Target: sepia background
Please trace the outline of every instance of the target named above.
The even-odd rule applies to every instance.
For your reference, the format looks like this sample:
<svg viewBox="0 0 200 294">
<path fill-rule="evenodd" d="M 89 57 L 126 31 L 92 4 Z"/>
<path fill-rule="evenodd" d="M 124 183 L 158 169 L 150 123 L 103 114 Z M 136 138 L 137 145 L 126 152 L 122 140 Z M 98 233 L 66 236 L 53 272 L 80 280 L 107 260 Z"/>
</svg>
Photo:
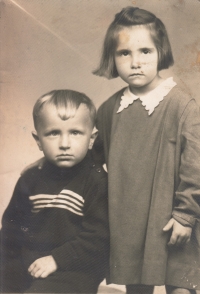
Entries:
<svg viewBox="0 0 200 294">
<path fill-rule="evenodd" d="M 181 80 L 188 88 L 200 105 L 200 0 L 96 0 L 0 0 L 1 25 L 0 34 L 1 45 L 0 50 L 0 76 L 1 80 L 0 99 L 0 194 L 0 218 L 8 203 L 16 181 L 24 167 L 42 156 L 30 135 L 33 129 L 32 116 L 32 108 L 37 98 L 50 90 L 62 88 L 72 89 L 83 92 L 93 99 L 97 107 L 112 94 L 124 86 L 124 82 L 118 78 L 109 80 L 95 76 L 91 73 L 98 66 L 103 41 L 107 28 L 116 13 L 126 6 L 135 6 L 149 10 L 154 13 L 163 21 L 166 26 L 171 43 L 175 62 L 174 67 L 169 70 L 161 72 L 162 76 L 167 77 L 173 75 L 176 81 Z"/>
</svg>

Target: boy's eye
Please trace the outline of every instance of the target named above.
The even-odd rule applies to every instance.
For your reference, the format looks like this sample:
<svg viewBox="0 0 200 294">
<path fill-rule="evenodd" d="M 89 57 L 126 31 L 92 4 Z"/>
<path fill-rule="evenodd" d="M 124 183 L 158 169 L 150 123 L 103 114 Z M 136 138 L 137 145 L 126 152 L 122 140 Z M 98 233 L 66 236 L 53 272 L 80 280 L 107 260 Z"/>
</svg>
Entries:
<svg viewBox="0 0 200 294">
<path fill-rule="evenodd" d="M 75 130 L 71 132 L 73 136 L 74 135 L 76 136 L 80 134 L 80 131 L 77 131 Z"/>
<path fill-rule="evenodd" d="M 57 136 L 59 133 L 59 131 L 55 131 L 57 130 L 53 131 L 52 131 L 47 134 L 49 136 Z"/>
</svg>

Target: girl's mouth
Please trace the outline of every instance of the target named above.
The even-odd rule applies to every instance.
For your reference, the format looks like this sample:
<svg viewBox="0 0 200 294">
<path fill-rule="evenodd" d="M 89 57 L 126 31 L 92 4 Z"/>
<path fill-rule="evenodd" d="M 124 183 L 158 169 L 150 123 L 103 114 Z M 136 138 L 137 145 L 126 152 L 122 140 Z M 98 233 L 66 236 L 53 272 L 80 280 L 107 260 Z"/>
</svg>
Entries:
<svg viewBox="0 0 200 294">
<path fill-rule="evenodd" d="M 135 73 L 133 74 L 129 75 L 131 76 L 143 76 L 143 74 L 139 73 Z"/>
</svg>

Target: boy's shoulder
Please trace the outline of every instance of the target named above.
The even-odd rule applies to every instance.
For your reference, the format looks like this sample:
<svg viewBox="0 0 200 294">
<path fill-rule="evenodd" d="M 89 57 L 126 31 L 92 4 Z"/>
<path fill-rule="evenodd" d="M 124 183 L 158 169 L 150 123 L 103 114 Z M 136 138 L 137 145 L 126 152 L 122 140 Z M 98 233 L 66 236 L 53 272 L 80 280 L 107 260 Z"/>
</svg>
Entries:
<svg viewBox="0 0 200 294">
<path fill-rule="evenodd" d="M 106 179 L 107 181 L 107 173 L 104 169 L 101 164 L 95 161 L 92 156 L 92 152 L 90 152 L 89 155 L 89 162 L 90 170 L 89 174 L 90 172 L 90 177 L 94 179 L 96 181 L 101 181 L 102 179 Z"/>
<path fill-rule="evenodd" d="M 94 184 L 92 185 L 95 185 L 102 181 L 107 181 L 107 173 L 102 166 L 93 159 L 92 152 L 88 152 L 88 153 L 86 157 L 80 165 L 71 170 L 66 173 L 66 177 L 74 178 L 74 180 L 81 182 L 89 182 Z M 20 181 L 25 183 L 29 185 L 37 185 L 38 181 L 41 182 L 41 180 L 45 178 L 45 179 L 49 178 L 49 180 L 54 179 L 55 179 L 54 174 L 57 170 L 49 166 L 44 164 L 42 168 L 39 168 L 38 165 L 29 168 L 24 172 L 22 174 L 20 178 Z M 64 175 L 63 173 L 62 178 Z"/>
<path fill-rule="evenodd" d="M 27 169 L 26 167 L 24 172 L 23 170 L 20 176 L 20 181 L 28 183 L 34 182 L 41 178 L 42 176 L 42 172 L 41 172 L 42 170 L 37 166 L 39 165 L 34 165 L 36 166 L 29 167 L 28 165 Z"/>
<path fill-rule="evenodd" d="M 24 168 L 24 171 L 22 171 L 21 176 L 22 177 L 31 177 L 33 176 L 41 173 L 41 169 L 36 161 L 35 163 L 33 163 Z"/>
</svg>

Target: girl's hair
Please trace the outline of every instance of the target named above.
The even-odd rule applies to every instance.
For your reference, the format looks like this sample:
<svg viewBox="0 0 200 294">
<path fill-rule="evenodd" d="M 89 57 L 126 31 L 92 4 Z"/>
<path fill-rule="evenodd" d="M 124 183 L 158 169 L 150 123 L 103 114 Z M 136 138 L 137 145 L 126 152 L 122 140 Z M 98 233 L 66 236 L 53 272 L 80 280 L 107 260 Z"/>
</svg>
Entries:
<svg viewBox="0 0 200 294">
<path fill-rule="evenodd" d="M 65 90 L 54 90 L 43 95 L 37 100 L 34 106 L 33 111 L 33 118 L 34 124 L 36 131 L 39 124 L 39 118 L 41 114 L 41 111 L 44 105 L 47 104 L 55 106 L 57 110 L 58 115 L 62 120 L 66 120 L 72 117 L 74 117 L 76 112 L 80 105 L 80 104 L 84 104 L 88 109 L 90 113 L 91 123 L 92 121 L 92 126 L 94 126 L 96 121 L 96 109 L 93 103 L 89 97 L 82 93 L 71 90 L 67 90 L 63 89 Z"/>
<path fill-rule="evenodd" d="M 118 77 L 118 73 L 115 64 L 114 58 L 117 45 L 118 37 L 118 33 L 125 27 L 129 27 L 139 25 L 145 25 L 149 29 L 150 33 L 158 52 L 158 71 L 165 69 L 171 66 L 174 62 L 171 48 L 166 29 L 164 25 L 160 19 L 150 12 L 136 7 L 132 7 L 128 6 L 116 15 L 114 21 L 110 25 L 107 31 L 104 42 L 101 60 L 99 66 L 93 73 L 100 76 L 104 76 L 109 79 L 113 78 Z"/>
</svg>

